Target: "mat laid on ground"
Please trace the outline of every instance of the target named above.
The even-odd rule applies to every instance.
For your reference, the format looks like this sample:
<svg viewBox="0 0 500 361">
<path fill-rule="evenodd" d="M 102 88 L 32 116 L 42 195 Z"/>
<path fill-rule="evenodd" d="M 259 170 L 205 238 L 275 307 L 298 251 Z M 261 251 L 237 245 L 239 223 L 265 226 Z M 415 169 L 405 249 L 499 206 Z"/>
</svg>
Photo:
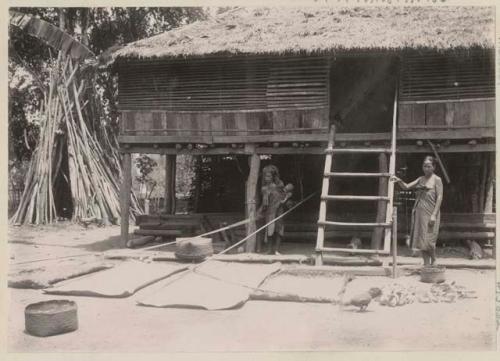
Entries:
<svg viewBox="0 0 500 361">
<path fill-rule="evenodd" d="M 132 260 L 116 266 L 112 269 L 66 281 L 59 284 L 52 288 L 44 290 L 45 293 L 63 295 L 91 296 L 108 297 L 127 297 L 133 294 L 139 290 L 149 285 L 187 268 L 185 265 L 158 263 L 146 263 Z"/>
<path fill-rule="evenodd" d="M 339 292 L 343 287 L 345 280 L 343 275 L 329 276 L 292 275 L 281 272 L 277 275 L 269 278 L 259 287 L 259 291 L 252 293 L 252 299 L 261 299 L 302 302 L 329 302 L 334 303 L 338 301 L 339 297 Z"/>
<path fill-rule="evenodd" d="M 82 276 L 87 274 L 112 268 L 114 264 L 95 256 L 90 255 L 89 257 L 69 258 L 57 260 L 49 260 L 41 262 L 34 262 L 9 266 L 8 283 L 8 287 L 15 288 L 42 289 L 49 287 L 55 283 Z"/>
<path fill-rule="evenodd" d="M 146 306 L 159 307 L 173 307 L 200 308 L 210 310 L 218 310 L 234 308 L 242 305 L 248 300 L 252 290 L 260 285 L 266 278 L 280 269 L 281 264 L 277 263 L 266 265 L 261 265 L 212 261 L 200 265 L 197 269 L 180 276 L 167 284 L 157 292 L 147 296 L 143 299 L 138 300 L 138 304 Z"/>
</svg>

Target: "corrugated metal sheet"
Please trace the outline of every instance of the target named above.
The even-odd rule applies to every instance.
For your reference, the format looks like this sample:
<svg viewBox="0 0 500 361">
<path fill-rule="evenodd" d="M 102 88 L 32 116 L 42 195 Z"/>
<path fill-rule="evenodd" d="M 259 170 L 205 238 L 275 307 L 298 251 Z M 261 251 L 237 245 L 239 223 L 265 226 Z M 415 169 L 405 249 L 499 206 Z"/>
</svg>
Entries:
<svg viewBox="0 0 500 361">
<path fill-rule="evenodd" d="M 493 54 L 485 52 L 471 53 L 464 56 L 436 55 L 414 55 L 404 57 L 401 75 L 400 96 L 400 101 L 452 100 L 478 98 L 493 98 L 495 94 L 495 75 Z"/>
<path fill-rule="evenodd" d="M 119 65 L 119 106 L 121 110 L 144 110 L 189 111 L 233 111 L 243 110 L 266 111 L 281 109 L 310 109 L 326 107 L 328 103 L 327 79 L 328 69 L 327 59 L 310 57 L 304 58 L 241 58 L 164 61 L 137 61 Z"/>
</svg>

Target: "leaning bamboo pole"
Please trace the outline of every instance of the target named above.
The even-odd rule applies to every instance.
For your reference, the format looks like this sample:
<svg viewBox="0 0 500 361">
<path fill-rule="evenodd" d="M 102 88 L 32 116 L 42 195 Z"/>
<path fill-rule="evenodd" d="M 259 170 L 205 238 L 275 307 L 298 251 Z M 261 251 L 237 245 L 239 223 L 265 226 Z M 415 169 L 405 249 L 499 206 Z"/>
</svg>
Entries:
<svg viewBox="0 0 500 361">
<path fill-rule="evenodd" d="M 82 219 L 95 218 L 105 224 L 120 222 L 119 181 L 122 173 L 116 139 L 108 140 L 109 134 L 100 119 L 89 119 L 88 114 L 100 113 L 84 111 L 85 106 L 96 106 L 92 74 L 85 74 L 73 60 L 60 54 L 57 59 L 50 73 L 50 77 L 40 112 L 40 136 L 27 173 L 26 185 L 19 206 L 11 220 L 14 224 L 43 224 L 57 221 L 58 216 L 54 189 L 57 177 L 64 177 L 70 189 L 73 209 L 72 220 L 77 221 Z M 133 212 L 139 210 L 137 203 L 132 194 L 132 202 Z M 67 162 L 67 167 L 63 167 L 63 161 Z M 67 157 L 63 157 L 63 152 L 67 152 Z M 67 169 L 67 175 L 61 170 Z"/>
</svg>

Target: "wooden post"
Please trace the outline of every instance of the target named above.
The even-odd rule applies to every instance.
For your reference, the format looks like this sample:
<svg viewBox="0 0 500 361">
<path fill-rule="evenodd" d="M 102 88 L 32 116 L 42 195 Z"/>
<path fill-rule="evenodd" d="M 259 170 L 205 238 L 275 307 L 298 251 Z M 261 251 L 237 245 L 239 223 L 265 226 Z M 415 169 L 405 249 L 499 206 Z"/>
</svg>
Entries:
<svg viewBox="0 0 500 361">
<path fill-rule="evenodd" d="M 168 214 L 175 214 L 176 203 L 175 192 L 176 165 L 176 154 L 172 155 L 166 155 L 166 159 L 165 188 L 165 212 Z"/>
<path fill-rule="evenodd" d="M 488 174 L 486 182 L 485 198 L 484 207 L 484 213 L 493 213 L 493 197 L 495 190 L 494 182 L 495 178 L 495 153 L 490 153 L 488 161 Z"/>
<path fill-rule="evenodd" d="M 250 156 L 249 162 L 250 164 L 250 169 L 248 179 L 246 183 L 246 215 L 249 220 L 249 222 L 246 227 L 247 236 L 253 233 L 256 229 L 256 210 L 257 188 L 257 184 L 259 175 L 260 165 L 260 160 L 259 156 L 255 151 L 255 146 L 251 147 L 253 152 Z M 247 240 L 245 248 L 247 252 L 256 252 L 256 237 L 252 236 Z"/>
<path fill-rule="evenodd" d="M 380 249 L 383 237 L 384 228 L 379 227 L 375 227 L 372 233 L 371 246 L 372 249 Z M 378 201 L 377 208 L 376 223 L 382 223 L 386 221 L 387 202 L 383 201 Z M 388 186 L 388 177 L 379 177 L 378 194 L 380 196 L 387 196 Z M 379 156 L 379 173 L 388 173 L 388 166 L 387 157 L 385 153 L 381 153 Z"/>
<path fill-rule="evenodd" d="M 121 186 L 120 198 L 121 214 L 121 238 L 124 244 L 128 244 L 129 238 L 129 214 L 130 210 L 131 190 L 132 183 L 131 166 L 131 153 L 123 153 L 122 163 L 123 173 L 123 178 Z"/>
<path fill-rule="evenodd" d="M 393 264 L 392 269 L 392 277 L 395 278 L 397 277 L 397 224 L 397 207 L 393 207 L 392 223 L 392 260 Z"/>
<path fill-rule="evenodd" d="M 486 195 L 486 190 L 488 174 L 489 162 L 489 153 L 479 153 L 481 158 L 480 167 L 480 181 L 478 193 L 479 193 L 478 199 L 479 209 L 480 212 L 484 212 L 485 207 Z"/>
</svg>

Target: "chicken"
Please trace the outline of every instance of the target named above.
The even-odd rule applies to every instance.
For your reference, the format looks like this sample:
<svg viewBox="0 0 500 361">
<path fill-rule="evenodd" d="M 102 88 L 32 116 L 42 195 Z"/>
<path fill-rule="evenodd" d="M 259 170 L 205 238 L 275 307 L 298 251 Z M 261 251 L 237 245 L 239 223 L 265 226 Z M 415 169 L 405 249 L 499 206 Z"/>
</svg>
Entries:
<svg viewBox="0 0 500 361">
<path fill-rule="evenodd" d="M 367 292 L 365 292 L 353 297 L 350 301 L 344 303 L 343 305 L 346 306 L 352 306 L 359 307 L 359 312 L 361 312 L 365 311 L 369 304 L 370 304 L 371 300 L 381 296 L 382 292 L 380 288 L 375 287 L 371 287 Z"/>
</svg>

